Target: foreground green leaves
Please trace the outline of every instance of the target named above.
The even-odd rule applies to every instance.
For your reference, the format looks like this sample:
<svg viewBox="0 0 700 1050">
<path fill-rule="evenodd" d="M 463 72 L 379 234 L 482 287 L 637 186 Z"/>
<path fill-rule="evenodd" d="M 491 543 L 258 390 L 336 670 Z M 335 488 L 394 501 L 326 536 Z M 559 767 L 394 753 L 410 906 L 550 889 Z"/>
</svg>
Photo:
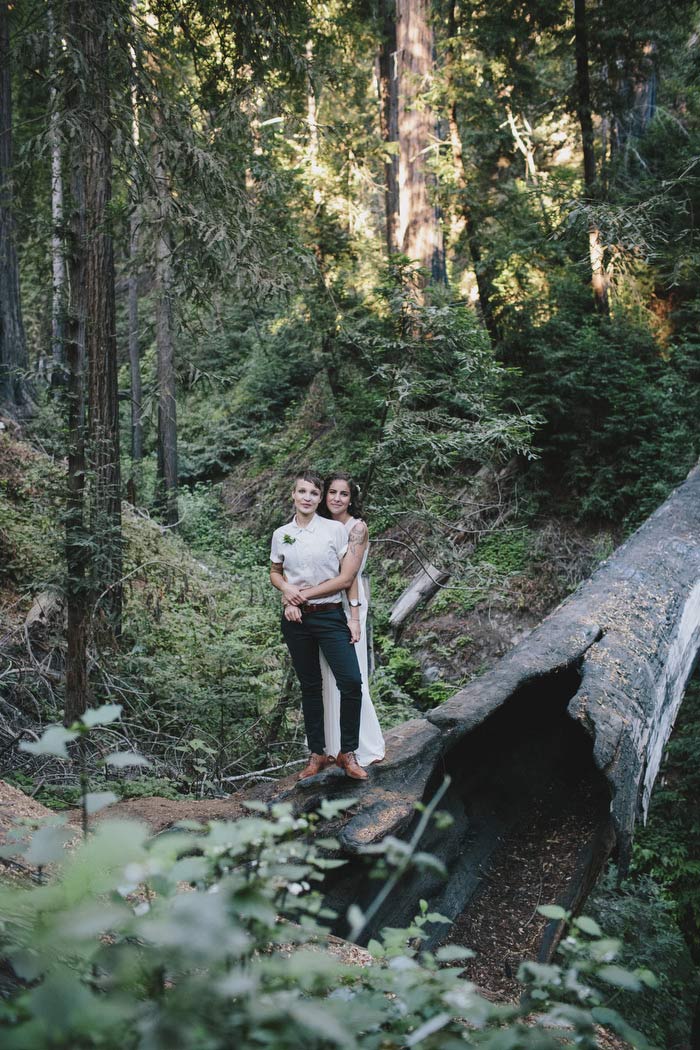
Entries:
<svg viewBox="0 0 700 1050">
<path fill-rule="evenodd" d="M 416 919 L 408 930 L 391 930 L 370 945 L 373 959 L 365 965 L 350 965 L 328 949 L 324 925 L 332 919 L 320 892 L 326 869 L 341 863 L 334 838 L 318 838 L 319 822 L 335 817 L 341 806 L 327 803 L 323 815 L 294 816 L 290 806 L 251 807 L 251 815 L 238 821 L 177 828 L 153 838 L 137 822 L 105 821 L 77 848 L 65 850 L 65 827 L 42 828 L 22 854 L 26 862 L 53 864 L 51 880 L 45 884 L 0 887 L 0 943 L 12 977 L 12 988 L 0 1005 L 0 1039 L 5 1050 L 27 1050 L 38 1047 L 154 1050 L 265 1047 L 288 1050 L 340 1047 L 385 1050 L 413 1047 L 438 1050 L 469 1046 L 491 1049 L 598 1046 L 595 1022 L 614 1028 L 638 1048 L 647 1045 L 605 1002 L 589 980 L 597 974 L 619 988 L 644 983 L 644 975 L 628 973 L 614 963 L 617 943 L 603 940 L 595 923 L 580 919 L 565 940 L 563 965 L 524 964 L 520 972 L 527 996 L 522 1006 L 493 1004 L 461 975 L 470 950 L 451 945 L 432 953 L 419 951 L 431 923 L 445 920 L 420 901 Z M 389 869 L 404 870 L 405 855 L 389 842 L 382 858 Z M 355 922 L 364 921 L 359 903 L 353 907 Z"/>
</svg>

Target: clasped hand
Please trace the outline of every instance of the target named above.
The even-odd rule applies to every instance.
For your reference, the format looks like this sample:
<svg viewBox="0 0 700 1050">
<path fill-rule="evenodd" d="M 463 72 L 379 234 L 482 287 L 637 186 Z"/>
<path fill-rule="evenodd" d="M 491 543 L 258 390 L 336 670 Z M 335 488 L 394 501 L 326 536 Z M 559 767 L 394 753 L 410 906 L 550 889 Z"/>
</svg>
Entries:
<svg viewBox="0 0 700 1050">
<path fill-rule="evenodd" d="M 285 582 L 282 591 L 287 606 L 300 606 L 305 602 L 305 598 L 301 589 L 294 585 Z"/>
</svg>

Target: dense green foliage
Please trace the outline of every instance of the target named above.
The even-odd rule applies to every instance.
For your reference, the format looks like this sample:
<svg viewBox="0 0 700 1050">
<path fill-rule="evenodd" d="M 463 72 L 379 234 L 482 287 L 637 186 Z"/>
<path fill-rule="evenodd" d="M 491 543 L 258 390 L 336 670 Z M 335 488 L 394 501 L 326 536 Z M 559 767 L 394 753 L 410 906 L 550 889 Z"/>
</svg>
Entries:
<svg viewBox="0 0 700 1050">
<path fill-rule="evenodd" d="M 279 599 L 266 582 L 269 533 L 289 516 L 289 483 L 301 463 L 322 473 L 351 469 L 362 483 L 371 535 L 375 671 L 371 686 L 381 723 L 387 728 L 438 704 L 494 654 L 459 659 L 473 623 L 500 601 L 506 638 L 554 605 L 681 480 L 700 454 L 700 301 L 697 294 L 700 130 L 699 4 L 643 0 L 586 5 L 596 180 L 584 185 L 572 5 L 558 0 L 432 3 L 435 64 L 417 104 L 435 115 L 435 134 L 425 148 L 445 248 L 447 285 L 422 289 L 405 256 L 385 254 L 384 165 L 398 147 L 382 139 L 374 77 L 383 30 L 379 5 L 347 0 L 235 3 L 106 0 L 100 8 L 109 27 L 113 198 L 108 213 L 115 249 L 122 473 L 130 481 L 124 513 L 124 615 L 119 636 L 89 636 L 90 701 L 124 708 L 112 743 L 146 752 L 153 768 L 110 769 L 90 740 L 83 750 L 95 787 L 121 794 L 215 794 L 264 769 L 287 773 L 304 751 L 297 689 L 278 630 Z M 57 881 L 22 894 L 22 922 L 4 932 L 30 955 L 47 946 L 46 978 L 5 1008 L 20 1047 L 56 1026 L 56 1045 L 172 1045 L 176 1025 L 193 1046 L 263 1035 L 274 1045 L 343 1043 L 338 1025 L 362 1023 L 362 1045 L 463 1045 L 459 1015 L 486 1024 L 473 1040 L 483 1046 L 550 1045 L 539 1029 L 499 1034 L 497 1014 L 441 968 L 388 936 L 400 963 L 378 963 L 363 975 L 265 953 L 278 935 L 269 902 L 315 911 L 316 899 L 286 892 L 326 863 L 291 837 L 311 830 L 280 809 L 274 817 L 151 843 L 134 827 L 99 833 L 66 863 Z M 0 595 L 4 660 L 0 673 L 0 754 L 11 757 L 15 780 L 55 807 L 75 802 L 82 792 L 80 762 L 15 749 L 17 733 L 31 737 L 63 716 L 67 652 L 63 606 L 44 629 L 24 627 L 37 594 L 65 595 L 66 404 L 61 361 L 52 361 L 52 233 L 65 238 L 66 220 L 51 220 L 51 114 L 58 115 L 66 199 L 71 158 L 82 146 L 62 106 L 81 69 L 74 39 L 50 30 L 49 6 L 60 24 L 68 6 L 28 0 L 8 7 L 13 95 L 13 210 L 36 415 L 0 435 Z M 635 883 L 613 891 L 600 904 L 601 924 L 618 936 L 644 925 L 653 953 L 630 955 L 631 965 L 660 970 L 659 987 L 630 1009 L 654 1041 L 674 1040 L 680 1028 L 658 1021 L 689 988 L 671 918 L 681 921 L 697 960 L 700 926 L 697 689 L 689 694 L 634 861 Z M 156 242 L 161 233 L 152 153 L 157 141 L 166 165 L 178 420 L 179 524 L 163 529 L 156 493 L 158 399 Z M 429 561 L 452 573 L 425 615 L 453 628 L 446 674 L 427 674 L 444 638 L 423 620 L 398 639 L 388 630 L 389 610 L 419 566 Z M 132 463 L 127 283 L 137 277 L 144 459 Z M 565 969 L 526 970 L 526 981 L 572 984 L 618 950 L 582 926 Z M 142 915 L 119 892 L 119 848 L 158 882 Z M 610 310 L 593 309 L 589 247 L 594 229 L 599 239 Z M 187 939 L 193 927 L 229 921 L 231 958 Z M 289 865 L 267 877 L 254 871 L 256 835 L 266 856 L 289 849 Z M 38 900 L 46 904 L 47 930 L 22 924 Z M 587 990 L 582 1014 L 567 1015 L 590 1043 Z M 99 941 L 98 907 L 106 906 L 113 933 Z M 246 1007 L 232 1021 L 225 998 L 236 996 Z M 194 871 L 191 905 L 177 884 Z M 131 220 L 139 227 L 138 252 L 130 254 Z M 22 954 L 28 982 L 40 963 Z M 109 874 L 90 882 L 92 860 Z M 301 1008 L 295 982 L 310 996 Z"/>
<path fill-rule="evenodd" d="M 633 857 L 633 872 L 651 876 L 675 906 L 679 922 L 696 961 L 700 958 L 700 682 L 696 674 L 689 686 L 667 749 L 657 785 L 652 799 L 647 826 L 639 830 Z"/>
<path fill-rule="evenodd" d="M 613 869 L 602 881 L 586 905 L 586 912 L 594 917 L 609 935 L 619 939 L 624 946 L 619 959 L 630 968 L 648 968 L 658 979 L 652 988 L 647 988 L 643 997 L 622 993 L 616 1002 L 617 1007 L 625 1016 L 634 1016 L 636 1025 L 654 1044 L 669 1049 L 686 1045 L 693 1023 L 700 983 L 700 979 L 678 920 L 678 911 L 673 901 L 664 896 L 658 884 L 646 875 L 618 882 Z"/>
<path fill-rule="evenodd" d="M 0 1027 L 7 1050 L 38 1046 L 123 1048 L 218 1047 L 266 1045 L 276 1050 L 299 1047 L 396 1048 L 420 1044 L 427 1048 L 478 1046 L 490 1050 L 509 1045 L 544 1050 L 561 1046 L 556 1026 L 566 1025 L 577 1046 L 592 1050 L 598 1045 L 594 1023 L 611 1027 L 640 1049 L 649 1044 L 607 1005 L 610 989 L 641 990 L 656 983 L 647 969 L 627 970 L 614 963 L 620 944 L 605 938 L 592 919 L 576 919 L 564 943 L 562 963 L 548 966 L 525 962 L 520 970 L 527 997 L 523 1004 L 505 1008 L 491 1003 L 459 976 L 470 950 L 453 945 L 417 955 L 430 923 L 443 921 L 423 904 L 411 928 L 389 930 L 369 947 L 374 959 L 361 966 L 335 958 L 326 948 L 324 926 L 333 916 L 324 908 L 320 891 L 325 873 L 346 862 L 333 857 L 338 844 L 323 828 L 354 801 L 324 801 L 319 813 L 294 817 L 290 805 L 247 804 L 252 815 L 235 821 L 178 829 L 151 839 L 140 824 L 115 821 L 102 822 L 76 849 L 64 849 L 75 833 L 59 821 L 41 828 L 27 844 L 22 838 L 5 852 L 41 869 L 51 864 L 53 877 L 46 884 L 1 887 L 0 945 L 16 976 L 16 985 L 0 1003 Z M 68 740 L 113 723 L 119 709 L 103 707 L 69 730 L 53 727 L 28 751 L 63 754 Z M 389 837 L 381 852 L 387 874 L 413 865 L 435 865 L 435 860 Z M 84 797 L 88 813 L 109 800 L 91 792 Z M 361 927 L 364 916 L 353 904 L 348 919 Z M 111 755 L 113 764 L 133 763 L 139 756 Z M 535 1003 L 539 1017 L 525 1019 Z M 427 824 L 436 804 L 423 814 Z"/>
</svg>

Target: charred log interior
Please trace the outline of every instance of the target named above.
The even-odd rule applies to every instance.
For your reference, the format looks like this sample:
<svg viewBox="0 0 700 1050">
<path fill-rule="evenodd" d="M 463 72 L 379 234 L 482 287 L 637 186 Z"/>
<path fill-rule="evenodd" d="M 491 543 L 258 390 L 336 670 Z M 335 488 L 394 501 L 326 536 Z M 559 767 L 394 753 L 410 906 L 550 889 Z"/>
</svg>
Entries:
<svg viewBox="0 0 700 1050">
<path fill-rule="evenodd" d="M 536 910 L 539 904 L 559 902 L 576 906 L 578 891 L 599 869 L 613 844 L 609 828 L 610 794 L 607 783 L 594 764 L 592 740 L 567 712 L 567 705 L 581 684 L 578 665 L 531 680 L 441 757 L 427 785 L 423 801 L 429 801 L 448 773 L 452 782 L 439 808 L 450 813 L 454 823 L 447 832 L 432 827 L 419 847 L 441 859 L 449 874 L 446 881 L 433 872 L 411 873 L 363 933 L 364 942 L 386 926 L 407 926 L 417 912 L 420 898 L 453 922 L 433 926 L 427 948 L 451 940 L 477 949 L 474 979 L 486 982 L 485 968 L 514 972 L 521 957 L 536 957 L 544 943 L 557 939 Z M 330 902 L 343 912 L 352 898 L 365 908 L 377 892 L 378 883 L 357 871 L 358 861 L 351 861 L 332 893 Z"/>
</svg>

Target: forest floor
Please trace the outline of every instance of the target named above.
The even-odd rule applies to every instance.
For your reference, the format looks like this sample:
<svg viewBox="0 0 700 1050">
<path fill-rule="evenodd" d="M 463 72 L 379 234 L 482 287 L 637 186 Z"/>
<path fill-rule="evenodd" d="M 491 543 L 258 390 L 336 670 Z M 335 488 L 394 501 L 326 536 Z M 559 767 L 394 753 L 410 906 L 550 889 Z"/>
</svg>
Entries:
<svg viewBox="0 0 700 1050">
<path fill-rule="evenodd" d="M 477 954 L 467 965 L 466 976 L 492 997 L 506 1001 L 516 999 L 522 990 L 515 977 L 521 962 L 535 959 L 548 921 L 538 911 L 539 906 L 561 901 L 585 844 L 590 840 L 597 826 L 597 812 L 589 793 L 584 790 L 562 795 L 558 785 L 551 784 L 532 801 L 526 822 L 518 822 L 503 838 L 498 849 L 492 856 L 481 886 L 472 898 L 467 909 L 456 919 L 446 942 L 468 946 Z"/>
</svg>

